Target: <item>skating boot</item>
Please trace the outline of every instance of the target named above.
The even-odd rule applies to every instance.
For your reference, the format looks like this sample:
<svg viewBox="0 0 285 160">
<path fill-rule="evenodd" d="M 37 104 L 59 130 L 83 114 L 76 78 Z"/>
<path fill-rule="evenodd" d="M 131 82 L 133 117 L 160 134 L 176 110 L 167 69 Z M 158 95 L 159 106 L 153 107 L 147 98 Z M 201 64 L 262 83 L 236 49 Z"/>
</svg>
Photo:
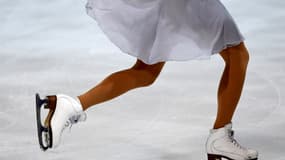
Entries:
<svg viewBox="0 0 285 160">
<path fill-rule="evenodd" d="M 50 96 L 48 96 L 44 99 L 40 99 L 39 94 L 36 94 L 36 105 L 37 121 L 38 135 L 40 147 L 45 151 L 49 148 L 55 148 L 59 145 L 62 133 L 65 128 L 80 121 L 86 121 L 86 115 L 83 111 L 82 107 L 78 98 L 75 99 L 69 96 L 61 94 Z M 42 125 L 41 118 L 41 108 L 43 105 L 45 109 L 49 109 L 49 112 L 45 120 L 44 126 Z"/>
<path fill-rule="evenodd" d="M 207 140 L 206 145 L 206 149 L 208 156 L 208 160 L 257 160 L 258 158 L 258 152 L 254 150 L 243 147 L 234 139 L 234 132 L 232 129 L 232 124 L 230 123 L 221 128 L 217 129 L 212 129 L 210 130 L 210 134 Z"/>
</svg>

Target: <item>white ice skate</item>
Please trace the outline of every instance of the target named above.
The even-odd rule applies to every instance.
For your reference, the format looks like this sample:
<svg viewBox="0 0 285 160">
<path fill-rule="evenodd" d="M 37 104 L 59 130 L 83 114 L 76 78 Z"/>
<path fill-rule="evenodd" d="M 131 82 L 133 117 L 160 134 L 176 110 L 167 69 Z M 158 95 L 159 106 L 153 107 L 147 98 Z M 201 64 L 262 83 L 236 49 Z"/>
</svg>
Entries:
<svg viewBox="0 0 285 160">
<path fill-rule="evenodd" d="M 234 132 L 232 129 L 232 124 L 230 123 L 221 128 L 217 129 L 212 129 L 210 130 L 210 134 L 207 140 L 206 145 L 206 149 L 208 156 L 208 160 L 257 160 L 258 158 L 258 152 L 254 150 L 246 148 L 240 145 L 234 138 Z"/>
<path fill-rule="evenodd" d="M 69 96 L 61 94 L 51 96 L 47 96 L 46 99 L 41 100 L 39 96 L 40 95 L 36 94 L 36 101 L 37 121 L 38 135 L 40 147 L 45 151 L 49 148 L 56 148 L 60 143 L 62 133 L 65 128 L 80 121 L 86 121 L 86 115 L 83 111 L 82 107 L 78 98 L 75 99 Z M 45 120 L 44 126 L 42 125 L 41 118 L 41 108 L 44 104 L 44 109 L 49 109 L 49 112 Z"/>
</svg>

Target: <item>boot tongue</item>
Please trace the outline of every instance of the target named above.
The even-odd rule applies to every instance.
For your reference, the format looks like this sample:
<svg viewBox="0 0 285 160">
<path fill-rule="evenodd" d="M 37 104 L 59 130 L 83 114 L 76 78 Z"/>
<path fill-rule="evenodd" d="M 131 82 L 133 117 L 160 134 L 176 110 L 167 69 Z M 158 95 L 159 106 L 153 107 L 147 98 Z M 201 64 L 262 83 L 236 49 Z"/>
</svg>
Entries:
<svg viewBox="0 0 285 160">
<path fill-rule="evenodd" d="M 232 139 L 234 135 L 234 131 L 232 129 L 232 123 L 230 123 L 224 126 L 224 127 L 226 131 L 226 133 L 230 136 L 228 137 L 232 137 Z"/>
<path fill-rule="evenodd" d="M 232 123 L 228 123 L 230 124 L 226 124 L 224 127 L 228 130 L 231 130 L 232 128 Z"/>
<path fill-rule="evenodd" d="M 79 113 L 69 118 L 69 122 L 70 120 L 71 124 L 74 124 L 81 121 L 85 121 L 87 117 L 86 114 L 87 113 L 82 112 L 80 113 Z"/>
<path fill-rule="evenodd" d="M 230 138 L 234 138 L 234 131 L 232 130 L 227 130 L 227 134 L 228 134 Z"/>
<path fill-rule="evenodd" d="M 73 98 L 75 99 L 75 106 L 74 106 L 76 111 L 80 113 L 81 112 L 83 111 L 83 108 L 81 103 L 78 97 Z"/>
</svg>

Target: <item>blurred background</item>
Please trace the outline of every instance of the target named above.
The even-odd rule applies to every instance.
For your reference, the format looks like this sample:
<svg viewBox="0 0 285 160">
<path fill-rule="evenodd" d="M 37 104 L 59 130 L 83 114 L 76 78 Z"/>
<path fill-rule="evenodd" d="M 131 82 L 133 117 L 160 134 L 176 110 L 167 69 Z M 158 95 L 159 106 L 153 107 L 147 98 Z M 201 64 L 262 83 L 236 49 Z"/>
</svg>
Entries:
<svg viewBox="0 0 285 160">
<path fill-rule="evenodd" d="M 104 160 L 189 160 L 206 159 L 205 146 L 206 139 L 215 117 L 217 104 L 216 100 L 218 83 L 224 67 L 223 59 L 218 55 L 212 56 L 210 60 L 196 60 L 181 62 L 168 62 L 157 81 L 151 87 L 132 90 L 123 95 L 112 100 L 95 106 L 87 111 L 88 116 L 86 122 L 72 127 L 71 132 L 65 131 L 61 146 L 56 150 L 52 150 L 44 153 L 39 148 L 37 139 L 35 115 L 35 93 L 40 93 L 42 97 L 51 94 L 63 93 L 73 96 L 79 95 L 93 87 L 110 74 L 133 65 L 137 59 L 122 52 L 107 39 L 94 20 L 86 15 L 85 8 L 86 1 L 80 0 L 45 1 L 41 0 L 0 0 L 0 156 L 0 160 L 32 160 L 36 159 L 49 160 L 74 160 L 78 159 L 91 160 L 97 159 Z M 285 104 L 284 100 L 285 96 L 285 29 L 285 1 L 279 0 L 228 0 L 223 2 L 235 19 L 246 39 L 246 43 L 250 52 L 250 60 L 244 90 L 233 123 L 236 138 L 243 145 L 257 149 L 260 153 L 260 160 L 284 160 L 285 136 Z"/>
</svg>

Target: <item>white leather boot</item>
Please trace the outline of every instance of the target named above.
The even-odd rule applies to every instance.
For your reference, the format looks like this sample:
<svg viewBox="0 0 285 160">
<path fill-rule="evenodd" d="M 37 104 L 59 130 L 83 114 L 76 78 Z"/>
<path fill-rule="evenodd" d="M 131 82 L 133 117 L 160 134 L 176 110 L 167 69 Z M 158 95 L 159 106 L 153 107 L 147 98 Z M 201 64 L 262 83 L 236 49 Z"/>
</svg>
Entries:
<svg viewBox="0 0 285 160">
<path fill-rule="evenodd" d="M 210 130 L 210 134 L 207 140 L 206 145 L 206 149 L 208 156 L 208 160 L 257 160 L 258 158 L 258 152 L 254 150 L 246 148 L 240 145 L 234 138 L 234 132 L 232 129 L 232 124 L 230 123 L 221 128 L 217 129 L 212 129 Z"/>
<path fill-rule="evenodd" d="M 71 127 L 71 125 L 76 123 L 80 121 L 85 121 L 86 119 L 86 113 L 83 111 L 82 106 L 78 98 L 76 97 L 75 99 L 69 96 L 62 94 L 56 94 L 58 95 L 54 96 L 56 100 L 55 103 L 55 107 L 51 112 L 52 114 L 48 118 L 50 119 L 46 120 L 47 124 L 49 125 L 51 130 L 51 134 L 49 138 L 50 144 L 49 148 L 53 148 L 57 147 L 60 143 L 60 141 L 63 130 L 69 126 Z"/>
</svg>

